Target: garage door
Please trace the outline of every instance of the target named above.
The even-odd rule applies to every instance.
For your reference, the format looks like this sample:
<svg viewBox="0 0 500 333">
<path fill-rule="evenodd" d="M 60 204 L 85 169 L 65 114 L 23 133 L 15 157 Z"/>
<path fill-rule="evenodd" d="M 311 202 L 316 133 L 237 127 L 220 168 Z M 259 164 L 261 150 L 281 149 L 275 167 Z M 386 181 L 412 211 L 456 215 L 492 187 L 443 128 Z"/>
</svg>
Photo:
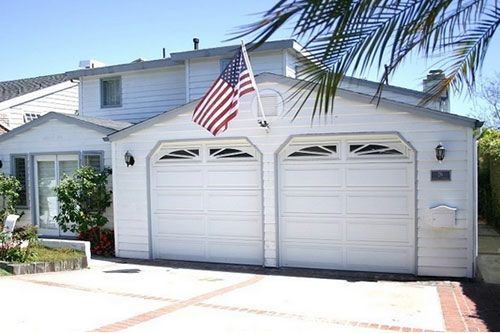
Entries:
<svg viewBox="0 0 500 333">
<path fill-rule="evenodd" d="M 261 182 L 261 167 L 260 156 L 253 146 L 244 141 L 218 141 L 216 142 L 194 142 L 172 145 L 163 145 L 153 156 L 151 166 L 151 190 L 153 254 L 155 258 L 247 264 L 263 264 L 263 248 Z"/>
<path fill-rule="evenodd" d="M 415 252 L 414 191 L 414 158 L 411 149 L 396 136 L 382 136 L 330 137 L 295 137 L 280 153 L 279 179 L 280 207 L 280 263 L 284 266 L 408 273 L 414 273 Z"/>
</svg>

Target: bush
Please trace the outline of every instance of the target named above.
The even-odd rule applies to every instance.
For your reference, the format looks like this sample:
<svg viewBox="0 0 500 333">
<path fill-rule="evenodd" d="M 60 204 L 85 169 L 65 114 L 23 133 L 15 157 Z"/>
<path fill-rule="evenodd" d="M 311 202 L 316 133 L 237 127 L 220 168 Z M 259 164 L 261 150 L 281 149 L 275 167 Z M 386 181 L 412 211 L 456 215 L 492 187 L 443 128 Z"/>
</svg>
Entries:
<svg viewBox="0 0 500 333">
<path fill-rule="evenodd" d="M 91 167 L 85 166 L 76 170 L 72 177 L 65 177 L 55 189 L 59 204 L 59 213 L 55 218 L 59 225 L 63 231 L 70 231 L 78 234 L 87 232 L 95 228 L 104 226 L 109 220 L 103 215 L 107 207 L 111 206 L 111 191 L 107 189 L 109 170 L 100 172 Z"/>
<path fill-rule="evenodd" d="M 84 240 L 90 241 L 91 245 L 91 253 L 96 255 L 105 256 L 114 256 L 114 231 L 110 229 L 102 229 L 97 227 L 89 230 L 85 232 L 80 233 L 79 239 Z"/>
<path fill-rule="evenodd" d="M 39 245 L 39 239 L 37 233 L 37 228 L 33 226 L 23 228 L 19 228 L 14 231 L 10 240 L 5 232 L 0 231 L 0 261 L 17 262 L 22 263 L 30 261 L 36 257 L 35 247 Z M 27 241 L 29 241 L 29 245 L 25 247 L 20 246 Z"/>
<path fill-rule="evenodd" d="M 0 173 L 0 221 L 3 222 L 8 215 L 17 213 L 16 207 L 19 201 L 19 194 L 22 188 L 21 184 L 17 178 L 13 176 L 9 176 L 2 173 Z"/>
<path fill-rule="evenodd" d="M 490 224 L 500 227 L 500 131 L 492 129 L 485 129 L 479 140 L 479 170 L 478 174 L 479 190 L 478 196 L 479 200 L 479 214 Z"/>
</svg>

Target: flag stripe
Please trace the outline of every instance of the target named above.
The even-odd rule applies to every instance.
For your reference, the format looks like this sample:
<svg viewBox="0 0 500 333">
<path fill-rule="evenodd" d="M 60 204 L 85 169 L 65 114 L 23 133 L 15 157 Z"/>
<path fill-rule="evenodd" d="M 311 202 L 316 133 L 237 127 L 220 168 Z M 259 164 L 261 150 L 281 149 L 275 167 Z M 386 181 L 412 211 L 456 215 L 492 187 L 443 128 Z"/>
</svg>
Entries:
<svg viewBox="0 0 500 333">
<path fill-rule="evenodd" d="M 249 68 L 249 64 L 246 64 L 243 54 L 243 47 L 242 47 L 217 79 L 197 105 L 193 113 L 192 120 L 209 131 L 214 135 L 224 132 L 228 127 L 228 123 L 237 116 L 239 107 L 239 101 L 240 97 L 256 90 Z"/>
</svg>

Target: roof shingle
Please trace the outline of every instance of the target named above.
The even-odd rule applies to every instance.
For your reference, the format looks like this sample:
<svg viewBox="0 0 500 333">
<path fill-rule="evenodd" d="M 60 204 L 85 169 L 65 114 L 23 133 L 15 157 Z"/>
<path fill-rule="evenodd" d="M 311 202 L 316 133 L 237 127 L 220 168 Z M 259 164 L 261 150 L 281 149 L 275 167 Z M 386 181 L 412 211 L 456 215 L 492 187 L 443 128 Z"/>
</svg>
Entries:
<svg viewBox="0 0 500 333">
<path fill-rule="evenodd" d="M 4 81 L 0 82 L 0 102 L 1 102 L 45 88 L 67 81 L 69 78 L 66 74 L 63 73 L 59 74 L 55 74 L 36 77 L 8 81 Z"/>
</svg>

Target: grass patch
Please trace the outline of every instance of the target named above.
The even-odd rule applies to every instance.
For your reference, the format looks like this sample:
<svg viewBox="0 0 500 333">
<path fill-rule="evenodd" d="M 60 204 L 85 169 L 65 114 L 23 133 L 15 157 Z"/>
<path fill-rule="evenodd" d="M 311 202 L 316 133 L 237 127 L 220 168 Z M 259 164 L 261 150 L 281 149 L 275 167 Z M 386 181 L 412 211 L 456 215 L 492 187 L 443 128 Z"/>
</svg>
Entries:
<svg viewBox="0 0 500 333">
<path fill-rule="evenodd" d="M 0 269 L 0 277 L 3 276 L 9 276 L 12 274 L 2 269 Z"/>
<path fill-rule="evenodd" d="M 41 246 L 37 246 L 32 248 L 32 250 L 35 254 L 34 258 L 33 258 L 27 262 L 53 262 L 65 260 L 79 259 L 85 256 L 84 252 L 72 249 L 62 248 L 50 248 Z"/>
</svg>

